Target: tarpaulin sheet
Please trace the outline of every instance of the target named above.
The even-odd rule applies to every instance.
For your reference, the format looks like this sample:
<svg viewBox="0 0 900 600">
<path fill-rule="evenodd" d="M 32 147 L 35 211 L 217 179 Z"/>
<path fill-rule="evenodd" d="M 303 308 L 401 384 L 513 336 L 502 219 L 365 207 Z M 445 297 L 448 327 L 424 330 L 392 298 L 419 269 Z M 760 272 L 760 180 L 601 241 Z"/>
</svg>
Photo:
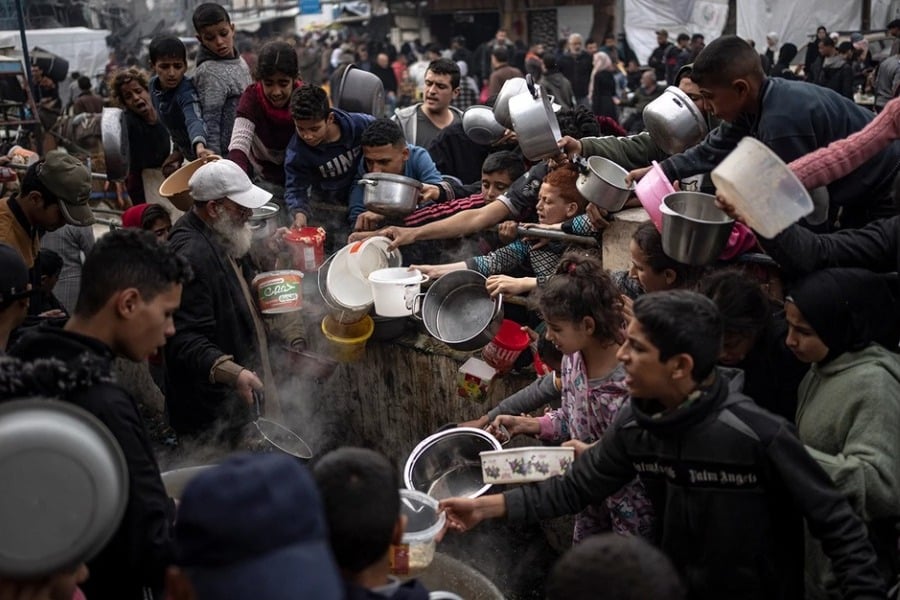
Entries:
<svg viewBox="0 0 900 600">
<path fill-rule="evenodd" d="M 861 2 L 849 2 L 845 0 L 737 0 L 737 34 L 746 39 L 754 39 L 758 51 L 764 51 L 766 47 L 766 35 L 770 32 L 775 32 L 779 37 L 779 45 L 788 42 L 792 43 L 802 50 L 805 44 L 812 39 L 818 26 L 823 25 L 830 31 L 858 31 L 861 24 Z"/>
<path fill-rule="evenodd" d="M 675 43 L 678 33 L 692 34 L 699 33 L 704 35 L 707 42 L 720 36 L 726 23 L 728 14 L 728 0 L 624 0 L 624 25 L 630 47 L 636 52 L 641 64 L 645 64 L 653 50 L 657 46 L 655 30 L 666 29 L 669 33 L 669 41 Z"/>
<path fill-rule="evenodd" d="M 68 61 L 69 65 L 69 73 L 78 72 L 89 77 L 103 72 L 108 61 L 109 51 L 106 44 L 106 39 L 111 33 L 107 30 L 99 30 L 82 27 L 26 30 L 27 42 L 30 50 L 40 47 Z M 0 31 L 0 47 L 9 46 L 21 50 L 21 40 L 19 30 L 12 31 Z"/>
</svg>

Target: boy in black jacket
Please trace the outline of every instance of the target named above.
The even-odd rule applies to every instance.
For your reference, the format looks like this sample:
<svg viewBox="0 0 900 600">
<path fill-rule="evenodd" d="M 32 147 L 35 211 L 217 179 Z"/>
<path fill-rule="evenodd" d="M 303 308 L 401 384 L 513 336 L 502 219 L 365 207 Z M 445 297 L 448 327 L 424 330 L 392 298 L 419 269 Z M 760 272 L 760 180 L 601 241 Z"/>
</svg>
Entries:
<svg viewBox="0 0 900 600">
<path fill-rule="evenodd" d="M 88 254 L 82 272 L 82 283 L 75 311 L 63 329 L 43 325 L 26 334 L 11 351 L 12 355 L 24 360 L 54 358 L 70 365 L 69 376 L 75 378 L 78 365 L 88 360 L 96 369 L 102 382 L 65 393 L 63 398 L 89 411 L 109 428 L 124 453 L 128 468 L 128 502 L 124 518 L 111 539 L 88 564 L 90 578 L 82 587 L 88 598 L 99 600 L 142 600 L 148 588 L 157 598 L 162 590 L 164 569 L 171 562 L 174 507 L 164 489 L 159 470 L 136 401 L 112 379 L 112 363 L 116 355 L 135 361 L 144 361 L 174 333 L 173 314 L 180 302 L 182 285 L 191 275 L 188 263 L 165 244 L 159 244 L 152 233 L 133 229 L 122 229 L 104 235 Z"/>
<path fill-rule="evenodd" d="M 791 600 L 803 597 L 803 517 L 811 534 L 822 542 L 845 598 L 885 598 L 885 583 L 876 568 L 874 551 L 868 542 L 865 527 L 827 475 L 808 454 L 789 423 L 759 408 L 750 398 L 730 390 L 727 378 L 714 367 L 722 343 L 722 322 L 717 308 L 709 299 L 689 291 L 671 291 L 645 295 L 634 303 L 634 316 L 618 356 L 628 373 L 625 381 L 633 398 L 630 405 L 622 408 L 609 432 L 571 467 L 564 476 L 474 500 L 458 498 L 443 501 L 451 528 L 464 531 L 489 517 L 531 521 L 576 512 L 609 496 L 638 474 L 650 498 L 659 521 L 659 547 L 669 555 L 687 585 L 691 599 Z"/>
</svg>

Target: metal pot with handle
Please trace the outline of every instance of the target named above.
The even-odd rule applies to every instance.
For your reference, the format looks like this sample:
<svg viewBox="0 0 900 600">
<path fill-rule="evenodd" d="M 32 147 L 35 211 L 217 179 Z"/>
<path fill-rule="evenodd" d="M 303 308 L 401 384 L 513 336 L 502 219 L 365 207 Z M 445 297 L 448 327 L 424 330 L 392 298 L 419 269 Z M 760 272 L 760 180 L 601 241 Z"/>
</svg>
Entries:
<svg viewBox="0 0 900 600">
<path fill-rule="evenodd" d="M 576 182 L 576 187 L 581 195 L 590 202 L 610 212 L 620 211 L 634 190 L 634 184 L 625 181 L 628 172 L 623 168 L 611 160 L 598 156 L 592 156 L 587 159 L 576 157 L 574 163 L 580 174 Z"/>
<path fill-rule="evenodd" d="M 646 106 L 642 113 L 645 126 L 653 141 L 664 151 L 669 154 L 678 154 L 700 142 L 708 134 L 708 126 L 704 116 L 687 94 L 676 86 L 668 86 L 664 93 Z"/>
<path fill-rule="evenodd" d="M 384 173 L 366 173 L 357 183 L 364 186 L 364 205 L 366 209 L 385 216 L 402 217 L 410 214 L 416 209 L 423 185 L 414 179 L 399 175 Z"/>
<path fill-rule="evenodd" d="M 494 117 L 498 123 L 508 129 L 513 127 L 509 107 L 509 102 L 513 97 L 528 91 L 526 79 L 521 77 L 515 77 L 506 81 L 498 94 L 493 106 Z"/>
<path fill-rule="evenodd" d="M 437 279 L 425 293 L 417 295 L 413 303 L 413 317 L 422 320 L 429 334 L 454 349 L 464 351 L 472 351 L 484 347 L 494 338 L 500 327 L 504 316 L 502 294 L 492 299 L 486 289 L 486 278 L 475 270 L 461 270 L 448 273 Z"/>
<path fill-rule="evenodd" d="M 526 78 L 528 92 L 514 96 L 509 102 L 509 109 L 514 130 L 521 149 L 526 158 L 532 161 L 538 161 L 561 154 L 557 143 L 562 137 L 560 128 L 549 98 L 543 94 L 539 85 L 534 85 L 530 75 Z"/>
<path fill-rule="evenodd" d="M 253 231 L 253 238 L 257 240 L 261 240 L 269 238 L 274 235 L 278 228 L 278 217 L 282 209 L 275 202 L 269 202 L 261 207 L 253 209 L 253 213 L 248 221 L 250 229 Z"/>
</svg>

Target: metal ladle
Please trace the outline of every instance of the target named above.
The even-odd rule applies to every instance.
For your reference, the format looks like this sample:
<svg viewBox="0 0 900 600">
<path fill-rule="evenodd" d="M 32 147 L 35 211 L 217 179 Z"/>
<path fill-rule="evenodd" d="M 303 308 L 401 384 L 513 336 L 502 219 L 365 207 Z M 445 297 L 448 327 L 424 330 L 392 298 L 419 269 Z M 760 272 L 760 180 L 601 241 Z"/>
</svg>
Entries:
<svg viewBox="0 0 900 600">
<path fill-rule="evenodd" d="M 254 424 L 262 437 L 271 445 L 282 452 L 304 460 L 309 460 L 313 453 L 307 444 L 294 432 L 281 424 L 261 416 L 260 406 L 262 394 L 256 390 L 252 392 L 256 416 Z"/>
</svg>

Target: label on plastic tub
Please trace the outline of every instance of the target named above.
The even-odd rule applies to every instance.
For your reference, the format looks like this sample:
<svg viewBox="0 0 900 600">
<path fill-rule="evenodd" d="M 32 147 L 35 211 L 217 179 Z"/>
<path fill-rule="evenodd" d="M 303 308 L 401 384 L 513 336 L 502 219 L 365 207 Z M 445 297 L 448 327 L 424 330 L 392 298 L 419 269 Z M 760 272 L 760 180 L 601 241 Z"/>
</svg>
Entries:
<svg viewBox="0 0 900 600">
<path fill-rule="evenodd" d="M 410 571 L 410 552 L 408 544 L 390 545 L 389 561 L 391 574 L 400 576 L 408 575 Z"/>
</svg>

